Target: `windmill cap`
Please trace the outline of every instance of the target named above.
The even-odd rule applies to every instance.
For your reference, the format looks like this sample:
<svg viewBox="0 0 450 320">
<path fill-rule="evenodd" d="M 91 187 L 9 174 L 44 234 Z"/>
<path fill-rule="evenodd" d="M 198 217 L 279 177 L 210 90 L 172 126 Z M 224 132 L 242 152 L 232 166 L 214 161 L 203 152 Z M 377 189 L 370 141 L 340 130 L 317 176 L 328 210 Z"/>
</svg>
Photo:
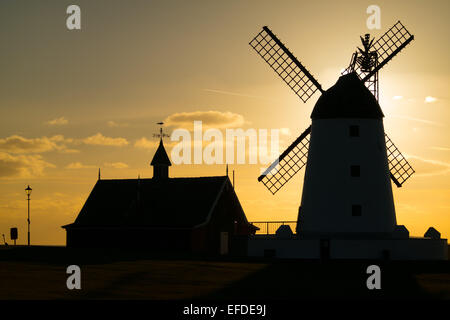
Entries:
<svg viewBox="0 0 450 320">
<path fill-rule="evenodd" d="M 344 75 L 339 78 L 335 85 L 334 85 L 323 93 L 316 103 L 311 115 L 311 119 L 342 118 L 374 118 L 379 119 L 384 117 L 383 113 L 376 99 L 370 91 L 366 87 L 354 72 L 349 74 Z"/>
</svg>

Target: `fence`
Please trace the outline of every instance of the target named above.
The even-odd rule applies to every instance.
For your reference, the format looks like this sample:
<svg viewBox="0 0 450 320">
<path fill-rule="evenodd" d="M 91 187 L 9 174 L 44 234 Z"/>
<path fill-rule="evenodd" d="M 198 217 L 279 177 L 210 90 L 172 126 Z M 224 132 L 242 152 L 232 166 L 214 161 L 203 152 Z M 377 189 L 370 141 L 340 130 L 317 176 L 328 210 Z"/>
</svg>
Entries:
<svg viewBox="0 0 450 320">
<path fill-rule="evenodd" d="M 295 233 L 296 229 L 297 221 L 257 221 L 255 222 L 249 222 L 253 225 L 259 228 L 260 229 L 256 232 L 257 236 L 259 234 L 274 234 L 281 225 L 289 225 L 293 233 Z"/>
</svg>

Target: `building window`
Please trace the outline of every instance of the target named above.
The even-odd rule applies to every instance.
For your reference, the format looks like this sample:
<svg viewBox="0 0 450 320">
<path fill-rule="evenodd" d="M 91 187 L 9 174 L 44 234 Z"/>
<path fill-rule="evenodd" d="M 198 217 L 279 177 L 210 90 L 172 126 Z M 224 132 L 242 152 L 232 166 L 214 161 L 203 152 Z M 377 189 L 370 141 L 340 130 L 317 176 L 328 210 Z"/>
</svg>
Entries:
<svg viewBox="0 0 450 320">
<path fill-rule="evenodd" d="M 362 212 L 362 208 L 361 205 L 352 205 L 352 216 L 361 216 Z"/>
<path fill-rule="evenodd" d="M 350 125 L 349 128 L 349 133 L 350 137 L 359 137 L 359 126 L 357 125 Z"/>
<path fill-rule="evenodd" d="M 358 165 L 352 165 L 350 168 L 351 177 L 360 177 L 360 166 Z"/>
</svg>

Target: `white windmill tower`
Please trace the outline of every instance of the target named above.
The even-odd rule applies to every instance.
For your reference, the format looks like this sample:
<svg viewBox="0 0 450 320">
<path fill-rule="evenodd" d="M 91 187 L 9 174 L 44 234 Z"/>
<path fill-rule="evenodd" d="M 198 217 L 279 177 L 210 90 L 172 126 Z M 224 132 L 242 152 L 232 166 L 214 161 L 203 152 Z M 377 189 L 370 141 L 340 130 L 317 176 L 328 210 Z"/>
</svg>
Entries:
<svg viewBox="0 0 450 320">
<path fill-rule="evenodd" d="M 250 43 L 253 48 L 305 103 L 318 89 L 322 94 L 315 105 L 311 115 L 312 123 L 278 158 L 258 179 L 274 194 L 301 169 L 306 166 L 301 203 L 297 224 L 297 239 L 319 239 L 321 246 L 329 247 L 329 240 L 333 238 L 349 238 L 394 239 L 402 229 L 407 232 L 406 228 L 397 225 L 391 183 L 391 179 L 398 188 L 415 172 L 411 166 L 385 133 L 383 125 L 383 114 L 378 103 L 378 71 L 414 39 L 414 38 L 399 21 L 375 42 L 367 35 L 362 40 L 363 48 L 354 53 L 350 65 L 334 86 L 324 91 L 319 83 L 272 32 L 269 28 L 265 27 Z"/>
</svg>

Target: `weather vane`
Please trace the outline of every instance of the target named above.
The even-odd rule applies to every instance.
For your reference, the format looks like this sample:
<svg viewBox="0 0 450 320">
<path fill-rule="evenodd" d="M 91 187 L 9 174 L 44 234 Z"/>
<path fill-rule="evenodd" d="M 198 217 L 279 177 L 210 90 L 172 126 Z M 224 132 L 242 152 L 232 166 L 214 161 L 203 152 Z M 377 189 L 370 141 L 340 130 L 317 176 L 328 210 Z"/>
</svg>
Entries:
<svg viewBox="0 0 450 320">
<path fill-rule="evenodd" d="M 165 124 L 163 122 L 159 122 L 157 123 L 160 127 L 159 134 L 153 134 L 153 137 L 157 137 L 161 139 L 161 140 L 165 137 L 171 137 L 167 134 L 163 133 L 163 128 L 161 127 Z"/>
</svg>

